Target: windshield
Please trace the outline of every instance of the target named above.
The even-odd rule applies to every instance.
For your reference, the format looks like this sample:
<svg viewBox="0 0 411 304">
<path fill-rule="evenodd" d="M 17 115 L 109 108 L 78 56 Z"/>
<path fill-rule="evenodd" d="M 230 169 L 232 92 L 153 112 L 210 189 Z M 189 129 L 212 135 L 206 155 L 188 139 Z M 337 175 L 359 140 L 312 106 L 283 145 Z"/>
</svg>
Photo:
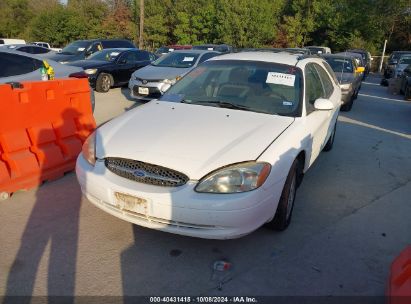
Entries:
<svg viewBox="0 0 411 304">
<path fill-rule="evenodd" d="M 76 41 L 63 48 L 62 51 L 58 54 L 71 55 L 79 54 L 85 51 L 91 44 L 91 42 L 85 41 Z"/>
<path fill-rule="evenodd" d="M 322 48 L 308 47 L 308 48 L 312 54 L 319 54 L 326 53 L 324 49 Z"/>
<path fill-rule="evenodd" d="M 168 90 L 161 100 L 188 103 L 207 106 L 216 106 L 272 114 L 295 116 L 299 115 L 301 95 L 301 70 L 293 66 L 264 62 L 236 60 L 218 60 L 206 62 L 192 71 Z"/>
<path fill-rule="evenodd" d="M 107 49 L 105 50 L 99 51 L 93 54 L 89 57 L 88 56 L 87 60 L 93 60 L 106 61 L 111 62 L 115 60 L 121 52 L 117 50 L 113 49 Z"/>
<path fill-rule="evenodd" d="M 155 53 L 158 54 L 166 53 L 170 52 L 170 49 L 167 47 L 161 47 L 157 49 Z"/>
<path fill-rule="evenodd" d="M 161 57 L 151 64 L 154 66 L 165 67 L 183 68 L 187 68 L 192 67 L 196 63 L 199 56 L 199 54 L 197 53 L 183 52 L 174 52 L 166 54 L 162 57 Z"/>
<path fill-rule="evenodd" d="M 349 73 L 354 73 L 354 68 L 351 60 L 342 58 L 337 58 L 328 57 L 324 58 L 331 67 L 335 73 L 342 73 L 340 72 Z"/>
<path fill-rule="evenodd" d="M 399 64 L 411 64 L 411 57 L 401 57 L 399 61 Z"/>
</svg>

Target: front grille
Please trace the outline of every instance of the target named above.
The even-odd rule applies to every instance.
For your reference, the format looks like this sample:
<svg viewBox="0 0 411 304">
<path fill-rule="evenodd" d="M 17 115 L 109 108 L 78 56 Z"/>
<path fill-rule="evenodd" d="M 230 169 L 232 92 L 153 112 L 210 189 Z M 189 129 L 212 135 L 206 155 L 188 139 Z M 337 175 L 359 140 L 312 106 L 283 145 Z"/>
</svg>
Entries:
<svg viewBox="0 0 411 304">
<path fill-rule="evenodd" d="M 139 81 L 144 84 L 144 82 L 148 83 L 149 82 L 162 82 L 164 79 L 165 78 L 161 79 L 144 79 L 136 77 L 135 79 Z"/>
<path fill-rule="evenodd" d="M 105 158 L 105 165 L 109 170 L 115 174 L 128 179 L 146 184 L 169 187 L 177 187 L 186 184 L 189 179 L 186 175 L 177 171 L 160 166 L 150 164 L 134 160 L 121 158 Z"/>
</svg>

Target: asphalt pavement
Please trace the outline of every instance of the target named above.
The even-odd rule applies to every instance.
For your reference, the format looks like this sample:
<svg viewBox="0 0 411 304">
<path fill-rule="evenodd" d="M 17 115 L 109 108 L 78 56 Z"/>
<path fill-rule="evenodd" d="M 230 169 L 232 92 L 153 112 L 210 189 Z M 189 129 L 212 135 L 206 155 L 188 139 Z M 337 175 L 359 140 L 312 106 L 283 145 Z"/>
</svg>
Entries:
<svg viewBox="0 0 411 304">
<path fill-rule="evenodd" d="M 116 218 L 100 210 L 83 198 L 74 172 L 54 182 L 48 182 L 37 189 L 17 192 L 10 199 L 0 202 L 0 295 L 149 295 L 153 296 L 196 295 L 267 296 L 271 295 L 334 296 L 384 296 L 390 263 L 411 241 L 411 102 L 405 102 L 402 97 L 388 94 L 386 87 L 380 87 L 378 77 L 369 76 L 363 84 L 359 96 L 350 112 L 341 112 L 333 150 L 327 153 L 323 152 L 306 175 L 297 195 L 292 224 L 287 231 L 274 232 L 263 227 L 249 235 L 239 239 L 222 241 L 191 238 L 142 228 Z M 130 100 L 127 88 L 116 88 L 105 94 L 96 93 L 95 117 L 98 125 L 140 104 Z M 224 259 L 232 263 L 231 269 L 225 272 L 212 271 L 213 262 Z"/>
</svg>

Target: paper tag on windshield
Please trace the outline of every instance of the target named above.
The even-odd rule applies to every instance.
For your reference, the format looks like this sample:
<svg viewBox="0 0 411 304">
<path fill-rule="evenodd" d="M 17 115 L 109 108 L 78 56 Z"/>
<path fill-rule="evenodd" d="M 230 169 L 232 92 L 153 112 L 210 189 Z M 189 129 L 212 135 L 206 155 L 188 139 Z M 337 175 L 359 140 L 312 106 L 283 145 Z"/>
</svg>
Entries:
<svg viewBox="0 0 411 304">
<path fill-rule="evenodd" d="M 266 83 L 276 84 L 288 86 L 294 86 L 295 80 L 295 75 L 282 73 L 274 72 L 268 72 Z"/>
<path fill-rule="evenodd" d="M 112 57 L 118 56 L 119 54 L 119 52 L 111 52 L 110 55 Z"/>
<path fill-rule="evenodd" d="M 174 49 L 170 48 L 169 51 L 170 52 L 174 51 Z"/>
<path fill-rule="evenodd" d="M 214 48 L 209 48 L 211 47 L 207 48 L 207 50 L 212 51 L 213 49 Z"/>
<path fill-rule="evenodd" d="M 76 50 L 80 51 L 84 51 L 86 49 L 83 47 L 81 47 Z"/>
<path fill-rule="evenodd" d="M 194 59 L 194 57 L 184 57 L 183 62 L 192 62 Z"/>
</svg>

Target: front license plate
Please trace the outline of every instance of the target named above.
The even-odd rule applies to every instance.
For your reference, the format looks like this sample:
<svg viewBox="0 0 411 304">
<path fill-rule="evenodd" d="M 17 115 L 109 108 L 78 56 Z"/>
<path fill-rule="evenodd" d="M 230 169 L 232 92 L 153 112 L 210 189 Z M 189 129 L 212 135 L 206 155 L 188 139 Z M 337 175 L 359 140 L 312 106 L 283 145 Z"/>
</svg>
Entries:
<svg viewBox="0 0 411 304">
<path fill-rule="evenodd" d="M 147 200 L 142 198 L 123 193 L 117 192 L 114 193 L 116 199 L 116 203 L 117 207 L 123 210 L 145 215 L 147 214 Z"/>
<path fill-rule="evenodd" d="M 138 87 L 138 93 L 142 95 L 148 95 L 149 93 L 149 88 L 143 87 Z"/>
</svg>

